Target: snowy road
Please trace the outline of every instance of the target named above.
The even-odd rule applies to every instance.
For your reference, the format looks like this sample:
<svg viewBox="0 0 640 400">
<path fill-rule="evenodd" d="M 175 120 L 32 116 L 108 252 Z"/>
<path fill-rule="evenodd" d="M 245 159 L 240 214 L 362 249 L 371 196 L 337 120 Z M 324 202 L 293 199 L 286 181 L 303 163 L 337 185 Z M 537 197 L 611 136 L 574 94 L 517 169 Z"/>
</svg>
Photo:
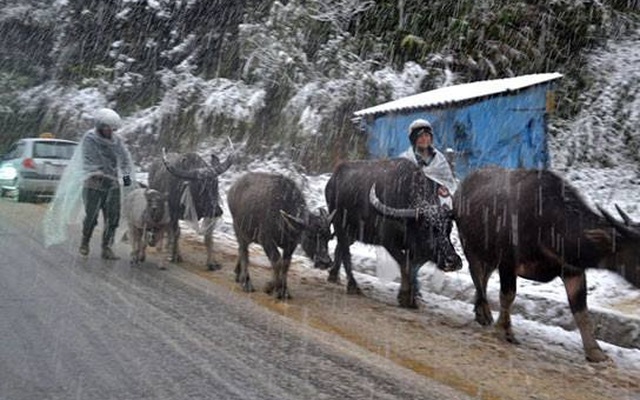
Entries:
<svg viewBox="0 0 640 400">
<path fill-rule="evenodd" d="M 76 256 L 77 243 L 46 249 L 41 245 L 40 222 L 45 205 L 19 204 L 0 198 L 0 398 L 13 400 L 52 399 L 433 399 L 450 399 L 467 397 L 339 338 L 303 326 L 259 306 L 244 295 L 214 284 L 179 267 L 163 271 L 148 263 L 138 268 L 129 268 L 124 245 L 116 250 L 123 260 L 102 261 L 95 250 L 99 242 L 99 230 L 94 234 L 92 252 L 87 260 Z"/>
</svg>

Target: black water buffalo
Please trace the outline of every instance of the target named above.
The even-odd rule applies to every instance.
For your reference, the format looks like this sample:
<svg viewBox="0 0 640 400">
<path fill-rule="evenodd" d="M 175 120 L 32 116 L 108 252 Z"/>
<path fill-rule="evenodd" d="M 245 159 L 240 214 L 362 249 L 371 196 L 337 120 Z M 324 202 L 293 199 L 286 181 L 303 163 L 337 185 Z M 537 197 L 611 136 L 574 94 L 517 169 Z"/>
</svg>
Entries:
<svg viewBox="0 0 640 400">
<path fill-rule="evenodd" d="M 238 243 L 239 257 L 235 268 L 236 278 L 246 292 L 253 291 L 248 269 L 249 256 L 248 251 L 249 244 L 255 242 L 262 246 L 273 268 L 273 277 L 265 289 L 266 293 L 273 294 L 279 299 L 290 298 L 287 286 L 287 275 L 292 255 L 299 242 L 306 254 L 315 262 L 315 267 L 328 268 L 331 263 L 327 247 L 328 242 L 331 238 L 331 216 L 322 208 L 318 215 L 308 211 L 303 194 L 292 180 L 281 175 L 255 172 L 246 174 L 236 181 L 228 191 L 227 200 L 233 219 L 233 224 Z M 278 249 L 282 248 L 282 257 Z"/>
<path fill-rule="evenodd" d="M 232 165 L 234 157 L 230 156 L 223 163 L 219 162 L 217 156 L 211 154 L 211 164 L 206 163 L 197 153 L 187 153 L 182 155 L 172 154 L 153 164 L 149 174 L 149 187 L 168 194 L 168 200 L 170 216 L 170 222 L 168 234 L 172 262 L 181 262 L 182 258 L 179 249 L 179 242 L 180 230 L 179 219 L 203 220 L 204 229 L 204 241 L 207 251 L 207 266 L 209 270 L 219 269 L 219 265 L 214 261 L 213 254 L 212 234 L 215 221 L 222 213 L 219 203 L 218 176 L 225 171 Z"/>
<path fill-rule="evenodd" d="M 461 259 L 456 253 L 450 239 L 453 220 L 451 210 L 439 204 L 436 184 L 425 176 L 417 166 L 405 159 L 343 162 L 336 167 L 325 189 L 325 196 L 330 212 L 338 212 L 332 221 L 337 239 L 334 263 L 329 275 L 329 281 L 337 282 L 340 265 L 343 264 L 348 278 L 347 293 L 355 294 L 360 292 L 352 273 L 350 247 L 355 240 L 370 244 L 383 246 L 401 267 L 401 284 L 398 300 L 401 307 L 415 308 L 417 291 L 415 276 L 422 265 L 428 261 L 434 261 L 440 269 L 447 271 L 459 270 L 462 265 Z"/>
<path fill-rule="evenodd" d="M 475 308 L 476 320 L 483 325 L 491 324 L 493 319 L 486 297 L 487 284 L 490 274 L 497 268 L 500 275 L 500 312 L 496 329 L 506 341 L 516 342 L 511 326 L 510 309 L 515 297 L 517 276 L 545 283 L 557 277 L 562 279 L 567 292 L 570 308 L 581 335 L 587 360 L 602 361 L 608 359 L 595 340 L 588 314 L 586 299 L 587 295 L 585 269 L 601 266 L 605 263 L 622 267 L 619 271 L 636 285 L 640 286 L 640 229 L 619 209 L 626 223 L 618 221 L 600 208 L 600 214 L 590 209 L 576 190 L 553 172 L 529 170 L 507 170 L 496 168 L 488 168 L 471 173 L 463 182 L 454 196 L 455 219 L 476 290 Z"/>
</svg>

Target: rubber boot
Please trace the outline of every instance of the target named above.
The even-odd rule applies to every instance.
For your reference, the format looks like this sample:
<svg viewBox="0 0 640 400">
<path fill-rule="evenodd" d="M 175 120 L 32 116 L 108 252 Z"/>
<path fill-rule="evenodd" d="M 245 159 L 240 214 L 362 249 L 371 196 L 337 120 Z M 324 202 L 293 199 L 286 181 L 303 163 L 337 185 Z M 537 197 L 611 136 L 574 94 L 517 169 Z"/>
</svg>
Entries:
<svg viewBox="0 0 640 400">
<path fill-rule="evenodd" d="M 111 249 L 110 247 L 103 247 L 101 257 L 106 260 L 118 260 L 119 258 Z"/>
<path fill-rule="evenodd" d="M 114 254 L 111 248 L 112 245 L 116 227 L 111 225 L 107 227 L 103 233 L 102 242 L 102 258 L 106 260 L 117 260 L 120 258 Z"/>
<path fill-rule="evenodd" d="M 79 254 L 83 256 L 87 256 L 89 253 L 89 246 L 90 238 L 86 236 L 83 236 L 80 247 L 79 248 Z"/>
</svg>

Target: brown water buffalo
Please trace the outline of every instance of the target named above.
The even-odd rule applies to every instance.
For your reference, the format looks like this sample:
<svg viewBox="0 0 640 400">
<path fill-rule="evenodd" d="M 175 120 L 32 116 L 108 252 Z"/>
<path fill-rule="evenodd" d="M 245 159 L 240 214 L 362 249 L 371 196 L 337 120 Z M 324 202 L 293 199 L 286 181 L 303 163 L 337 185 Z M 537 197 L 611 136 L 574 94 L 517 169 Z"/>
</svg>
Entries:
<svg viewBox="0 0 640 400">
<path fill-rule="evenodd" d="M 415 277 L 420 267 L 427 261 L 434 261 L 438 268 L 447 271 L 459 270 L 462 265 L 461 259 L 456 253 L 450 239 L 453 220 L 451 211 L 448 207 L 439 205 L 436 184 L 425 176 L 417 166 L 405 159 L 358 161 L 343 162 L 336 167 L 325 188 L 325 196 L 330 212 L 337 212 L 332 222 L 337 239 L 333 266 L 329 275 L 329 281 L 337 282 L 340 266 L 344 265 L 348 280 L 347 292 L 354 295 L 360 292 L 352 272 L 350 246 L 354 241 L 383 246 L 401 267 L 401 285 L 398 296 L 400 307 L 417 308 L 416 297 L 418 288 Z"/>
<path fill-rule="evenodd" d="M 316 214 L 309 211 L 302 193 L 292 180 L 281 175 L 255 172 L 246 174 L 233 183 L 228 192 L 227 200 L 233 219 L 233 224 L 238 244 L 239 257 L 235 268 L 236 278 L 246 292 L 254 291 L 248 269 L 249 258 L 248 249 L 250 243 L 257 243 L 262 246 L 273 268 L 273 277 L 265 289 L 266 293 L 273 294 L 279 299 L 291 298 L 287 286 L 287 276 L 293 252 L 299 243 L 318 268 L 328 268 L 331 263 L 327 248 L 328 242 L 331 238 L 331 216 L 323 208 Z"/>
<path fill-rule="evenodd" d="M 636 286 L 640 286 L 640 229 L 620 210 L 625 222 L 618 221 L 601 209 L 599 214 L 590 208 L 575 189 L 553 172 L 532 170 L 508 170 L 496 168 L 487 168 L 472 173 L 465 178 L 454 197 L 455 218 L 476 291 L 475 307 L 476 321 L 483 325 L 491 324 L 493 319 L 486 297 L 487 284 L 491 273 L 497 268 L 500 276 L 500 312 L 496 329 L 506 341 L 518 343 L 511 328 L 510 309 L 515 297 L 517 276 L 545 283 L 560 276 L 565 286 L 571 311 L 581 335 L 586 356 L 589 361 L 602 361 L 608 358 L 595 340 L 588 314 L 585 269 L 609 265 L 632 281 Z"/>
</svg>

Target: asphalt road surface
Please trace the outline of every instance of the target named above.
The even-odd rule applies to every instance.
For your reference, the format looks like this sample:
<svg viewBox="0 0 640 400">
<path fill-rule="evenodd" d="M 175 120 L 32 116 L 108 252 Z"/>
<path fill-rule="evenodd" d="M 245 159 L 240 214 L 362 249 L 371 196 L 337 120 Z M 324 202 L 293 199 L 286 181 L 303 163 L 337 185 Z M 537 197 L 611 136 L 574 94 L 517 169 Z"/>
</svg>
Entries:
<svg viewBox="0 0 640 400">
<path fill-rule="evenodd" d="M 160 270 L 149 262 L 135 269 L 129 266 L 126 246 L 115 248 L 122 260 L 105 262 L 98 257 L 99 229 L 94 233 L 91 253 L 87 259 L 77 255 L 78 235 L 76 231 L 68 244 L 44 248 L 40 223 L 47 204 L 22 204 L 3 198 L 0 202 L 0 400 L 93 399 L 380 399 L 464 399 L 468 397 L 339 338 L 296 323 L 251 302 L 242 294 L 232 292 L 179 267 Z"/>
</svg>

